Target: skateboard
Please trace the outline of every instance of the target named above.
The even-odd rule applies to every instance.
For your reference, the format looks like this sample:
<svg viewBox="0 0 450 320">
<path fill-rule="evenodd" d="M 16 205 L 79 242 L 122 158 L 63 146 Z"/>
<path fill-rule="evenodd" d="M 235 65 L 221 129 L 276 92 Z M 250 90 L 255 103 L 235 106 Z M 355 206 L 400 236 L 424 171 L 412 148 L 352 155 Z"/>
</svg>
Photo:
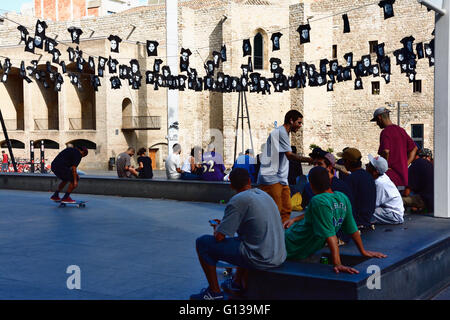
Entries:
<svg viewBox="0 0 450 320">
<path fill-rule="evenodd" d="M 65 203 L 59 202 L 59 206 L 60 208 L 73 205 L 74 206 L 76 206 L 78 208 L 85 208 L 86 206 L 86 202 L 88 201 L 77 201 L 74 203 Z"/>
<path fill-rule="evenodd" d="M 216 268 L 222 268 L 224 269 L 223 274 L 225 276 L 232 276 L 232 272 L 234 268 L 237 268 L 237 266 L 233 265 L 223 261 L 218 261 L 216 265 Z"/>
</svg>

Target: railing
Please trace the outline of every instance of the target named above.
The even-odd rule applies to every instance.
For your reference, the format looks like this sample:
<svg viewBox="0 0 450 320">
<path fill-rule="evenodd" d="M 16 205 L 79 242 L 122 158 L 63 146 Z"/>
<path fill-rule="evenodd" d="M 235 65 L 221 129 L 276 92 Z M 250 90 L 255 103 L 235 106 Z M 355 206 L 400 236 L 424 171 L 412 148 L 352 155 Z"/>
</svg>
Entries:
<svg viewBox="0 0 450 320">
<path fill-rule="evenodd" d="M 122 130 L 157 130 L 161 129 L 161 117 L 159 116 L 137 116 L 133 117 L 123 117 L 122 120 Z"/>
<path fill-rule="evenodd" d="M 59 128 L 59 124 L 57 119 L 34 119 L 35 125 L 35 130 L 58 130 Z"/>
<path fill-rule="evenodd" d="M 95 119 L 85 118 L 69 118 L 69 130 L 95 130 L 96 128 L 96 123 Z"/>
<path fill-rule="evenodd" d="M 6 119 L 4 120 L 6 128 L 9 131 L 23 131 L 24 129 L 24 119 Z"/>
</svg>

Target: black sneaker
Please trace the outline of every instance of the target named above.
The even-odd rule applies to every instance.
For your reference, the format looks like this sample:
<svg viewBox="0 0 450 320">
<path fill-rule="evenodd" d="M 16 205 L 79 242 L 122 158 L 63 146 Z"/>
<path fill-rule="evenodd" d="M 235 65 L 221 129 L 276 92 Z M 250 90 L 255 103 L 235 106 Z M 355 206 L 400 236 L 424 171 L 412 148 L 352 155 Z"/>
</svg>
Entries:
<svg viewBox="0 0 450 320">
<path fill-rule="evenodd" d="M 224 300 L 224 296 L 223 292 L 217 293 L 212 292 L 209 287 L 208 288 L 202 289 L 200 293 L 199 294 L 195 294 L 190 296 L 190 300 Z"/>
</svg>

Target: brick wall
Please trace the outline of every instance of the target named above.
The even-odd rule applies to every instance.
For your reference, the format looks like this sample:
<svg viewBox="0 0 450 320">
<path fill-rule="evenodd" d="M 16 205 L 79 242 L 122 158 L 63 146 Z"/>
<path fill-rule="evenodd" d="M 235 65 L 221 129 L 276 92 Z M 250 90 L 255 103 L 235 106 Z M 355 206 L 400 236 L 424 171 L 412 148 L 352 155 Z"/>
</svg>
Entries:
<svg viewBox="0 0 450 320">
<path fill-rule="evenodd" d="M 331 46 L 337 43 L 339 62 L 343 63 L 342 55 L 352 50 L 357 59 L 368 52 L 370 39 L 386 43 L 387 52 L 400 47 L 399 40 L 412 34 L 419 40 L 430 39 L 434 17 L 414 1 L 397 0 L 394 8 L 397 17 L 384 21 L 382 11 L 377 5 L 349 12 L 352 33 L 343 35 L 342 30 L 342 19 L 340 15 L 312 23 L 312 43 L 300 46 L 297 27 L 311 15 L 313 20 L 354 7 L 354 1 L 347 0 L 311 2 L 287 6 L 295 1 L 274 2 L 270 5 L 251 5 L 234 1 L 196 0 L 182 2 L 179 9 L 179 48 L 191 48 L 193 53 L 190 59 L 191 66 L 204 76 L 203 62 L 212 58 L 212 51 L 219 51 L 223 43 L 227 45 L 228 61 L 221 66 L 221 71 L 233 75 L 241 74 L 241 64 L 247 64 L 248 58 L 242 56 L 242 38 L 251 38 L 252 44 L 255 33 L 262 32 L 265 42 L 265 70 L 257 70 L 265 77 L 271 77 L 267 62 L 272 57 L 281 58 L 285 74 L 294 73 L 296 64 L 302 61 L 318 64 L 321 58 L 331 58 Z M 411 85 L 395 66 L 391 84 L 385 85 L 383 79 L 364 78 L 365 91 L 353 91 L 354 81 L 336 84 L 334 93 L 327 93 L 325 87 L 294 90 L 265 96 L 247 93 L 255 153 L 259 153 L 276 121 L 280 126 L 286 112 L 293 107 L 305 115 L 303 132 L 292 137 L 300 152 L 309 153 L 309 145 L 313 143 L 338 151 L 347 146 L 359 147 L 364 154 L 376 152 L 380 130 L 369 121 L 375 109 L 386 102 L 400 101 L 409 103 L 410 107 L 402 112 L 402 125 L 409 133 L 411 124 L 420 123 L 425 124 L 425 145 L 431 148 L 433 143 L 433 68 L 429 68 L 425 59 L 418 64 L 418 79 L 422 79 L 422 94 L 413 94 Z M 61 133 L 35 133 L 31 127 L 36 106 L 34 102 L 43 99 L 40 89 L 24 84 L 24 101 L 25 125 L 29 131 L 11 133 L 13 138 L 23 141 L 53 136 L 61 145 L 77 137 L 95 141 L 98 147 L 96 154 L 90 154 L 90 166 L 106 167 L 108 158 L 124 151 L 129 144 L 137 148 L 156 145 L 160 150 L 156 162 L 163 168 L 166 155 L 167 113 L 167 89 L 154 90 L 152 86 L 143 85 L 139 91 L 132 90 L 125 82 L 120 90 L 111 90 L 108 73 L 95 97 L 97 131 L 93 132 L 69 132 L 65 115 L 80 113 L 82 100 L 67 78 L 58 99 Z M 153 39 L 159 42 L 159 56 L 166 64 L 165 13 L 163 5 L 156 5 L 132 9 L 112 16 L 79 19 L 71 22 L 49 22 L 48 35 L 57 34 L 63 58 L 68 61 L 66 46 L 72 46 L 67 28 L 72 24 L 84 30 L 80 47 L 86 58 L 91 55 L 117 58 L 121 64 L 128 64 L 132 58 L 138 59 L 142 69 L 152 70 L 155 58 L 146 56 L 145 46 L 135 43 Z M 205 148 L 215 134 L 211 129 L 218 129 L 223 133 L 224 141 L 216 141 L 228 166 L 233 163 L 238 93 L 224 94 L 186 91 L 179 93 L 180 142 L 183 147 L 183 159 L 192 147 L 199 144 Z M 23 59 L 28 63 L 39 56 L 23 52 L 23 45 L 17 46 L 19 37 L 16 25 L 6 23 L 0 30 L 0 55 L 13 57 L 12 63 L 17 68 Z M 162 116 L 162 129 L 157 131 L 137 131 L 125 134 L 121 130 L 123 101 L 131 100 L 133 115 Z M 112 33 L 129 40 L 121 42 L 119 54 L 110 53 L 107 37 Z M 272 32 L 282 30 L 281 51 L 272 52 L 270 37 Z M 36 20 L 14 14 L 7 14 L 10 18 L 24 24 L 33 34 Z M 381 94 L 373 97 L 370 88 L 372 81 L 380 81 Z M 251 146 L 245 122 L 245 149 Z M 50 60 L 50 56 L 44 53 L 40 63 Z M 137 27 L 132 34 L 132 24 Z M 239 135 L 238 153 L 241 148 Z M 374 2 L 365 0 L 361 4 Z M 13 110 L 13 102 L 8 106 Z M 396 112 L 391 115 L 396 119 Z"/>
<path fill-rule="evenodd" d="M 298 34 L 294 31 L 301 20 L 311 15 L 311 43 L 303 45 L 303 60 L 314 62 L 318 68 L 321 57 L 331 59 L 332 45 L 338 45 L 339 64 L 344 64 L 343 54 L 353 52 L 355 61 L 360 60 L 362 55 L 369 54 L 369 41 L 384 42 L 386 51 L 391 56 L 392 70 L 391 83 L 386 85 L 383 78 L 363 77 L 364 90 L 354 91 L 354 81 L 336 83 L 333 93 L 327 93 L 325 88 L 307 88 L 304 92 L 304 97 L 299 96 L 296 100 L 298 105 L 304 104 L 303 109 L 305 113 L 304 144 L 304 152 L 309 151 L 309 145 L 313 143 L 326 148 L 331 147 L 337 152 L 348 146 L 360 148 L 364 155 L 377 153 L 380 130 L 375 124 L 369 122 L 375 109 L 382 106 L 387 102 L 401 101 L 410 105 L 401 112 L 401 126 L 411 133 L 411 124 L 425 124 L 425 146 L 433 150 L 434 140 L 433 136 L 434 68 L 429 68 L 427 59 L 419 60 L 417 68 L 417 79 L 422 80 L 422 93 L 413 93 L 413 88 L 404 74 L 400 74 L 399 67 L 395 65 L 395 58 L 391 52 L 403 46 L 399 41 L 404 37 L 412 35 L 416 38 L 416 43 L 423 41 L 430 42 L 434 24 L 434 15 L 414 1 L 398 0 L 394 6 L 395 17 L 384 21 L 382 9 L 375 5 L 348 12 L 352 33 L 343 34 L 343 24 L 341 14 L 337 14 L 355 6 L 354 1 L 340 0 L 336 1 L 326 0 L 303 5 L 291 6 L 291 21 L 296 23 L 291 28 L 291 33 L 298 38 Z M 291 55 L 302 55 L 297 42 L 292 38 L 291 45 Z M 372 95 L 372 81 L 380 81 L 380 95 Z M 336 13 L 336 17 L 315 21 L 313 20 Z M 392 115 L 392 122 L 397 123 L 397 112 L 394 108 Z M 359 6 L 373 3 L 373 1 L 366 0 L 357 2 Z M 372 62 L 377 58 L 372 53 Z M 291 63 L 295 67 L 295 60 Z"/>
</svg>

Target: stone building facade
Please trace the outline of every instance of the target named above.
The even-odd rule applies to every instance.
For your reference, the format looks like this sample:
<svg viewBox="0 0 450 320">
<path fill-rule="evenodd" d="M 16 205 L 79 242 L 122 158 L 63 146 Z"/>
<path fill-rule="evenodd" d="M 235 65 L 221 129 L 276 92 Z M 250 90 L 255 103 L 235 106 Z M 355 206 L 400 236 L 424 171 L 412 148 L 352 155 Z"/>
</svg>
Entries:
<svg viewBox="0 0 450 320">
<path fill-rule="evenodd" d="M 434 24 L 434 16 L 412 0 L 397 0 L 395 4 L 395 17 L 384 21 L 382 10 L 377 6 L 369 6 L 348 12 L 352 30 L 351 34 L 343 34 L 341 12 L 355 7 L 354 1 L 345 0 L 302 1 L 236 0 L 180 0 L 178 12 L 179 48 L 190 48 L 192 52 L 190 63 L 203 76 L 203 64 L 225 43 L 229 60 L 221 65 L 220 71 L 235 76 L 241 75 L 241 65 L 249 61 L 242 53 L 242 40 L 248 38 L 254 46 L 255 35 L 262 36 L 263 68 L 255 71 L 270 79 L 269 59 L 273 57 L 281 59 L 285 74 L 293 74 L 298 63 L 304 61 L 318 65 L 321 58 L 332 59 L 333 46 L 337 44 L 337 58 L 343 64 L 343 54 L 352 51 L 357 59 L 369 52 L 369 41 L 385 42 L 388 52 L 401 47 L 400 39 L 413 34 L 417 42 L 430 40 Z M 47 154 L 49 161 L 67 144 L 82 140 L 93 148 L 82 164 L 82 169 L 106 169 L 110 158 L 125 150 L 129 146 L 151 148 L 156 168 L 163 168 L 167 151 L 167 89 L 154 90 L 152 86 L 143 85 L 140 90 L 132 90 L 124 81 L 121 89 L 112 91 L 107 72 L 97 93 L 90 87 L 90 74 L 83 75 L 83 91 L 71 85 L 66 73 L 61 93 L 44 87 L 34 81 L 29 85 L 19 77 L 20 61 L 30 65 L 31 60 L 39 59 L 39 68 L 45 69 L 45 61 L 51 61 L 51 56 L 38 49 L 35 55 L 24 51 L 16 25 L 7 19 L 0 29 L 0 55 L 11 59 L 13 66 L 8 82 L 0 84 L 2 103 L 1 110 L 9 128 L 9 135 L 16 143 L 15 156 L 29 158 L 30 140 L 45 140 L 49 148 Z M 391 84 L 386 85 L 382 78 L 364 79 L 364 90 L 353 91 L 353 82 L 335 84 L 334 92 L 328 93 L 325 87 L 298 89 L 267 95 L 247 93 L 254 149 L 258 153 L 275 123 L 282 124 L 285 113 L 293 107 L 305 115 L 303 131 L 292 138 L 299 151 L 308 154 L 311 143 L 338 151 L 347 146 L 359 147 L 364 154 L 376 153 L 380 129 L 368 121 L 377 107 L 398 101 L 408 103 L 409 107 L 402 110 L 401 124 L 410 134 L 412 125 L 423 125 L 425 147 L 433 147 L 433 68 L 429 68 L 425 59 L 418 62 L 417 76 L 422 82 L 421 92 L 413 93 L 412 85 L 393 63 Z M 142 71 L 152 69 L 155 57 L 147 57 L 144 43 L 147 39 L 159 41 L 158 57 L 166 63 L 165 6 L 161 4 L 134 8 L 115 15 L 64 22 L 48 21 L 47 35 L 57 38 L 60 43 L 58 47 L 67 61 L 67 48 L 76 46 L 71 43 L 67 28 L 73 25 L 85 31 L 79 45 L 84 57 L 114 57 L 121 64 L 129 64 L 130 59 L 138 59 Z M 228 166 L 232 164 L 234 155 L 238 93 L 198 92 L 187 90 L 179 93 L 179 138 L 185 157 L 196 144 L 205 147 L 213 140 Z M 309 19 L 311 24 L 311 43 L 300 45 L 297 27 Z M 27 27 L 32 34 L 37 20 L 8 13 L 8 18 Z M 110 53 L 108 39 L 109 34 L 117 35 L 124 39 L 120 46 L 120 53 Z M 281 50 L 272 52 L 271 33 L 282 31 Z M 379 94 L 372 94 L 372 82 L 380 81 Z M 245 135 L 245 148 L 251 147 L 247 129 Z M 360 5 L 374 2 L 363 0 Z M 68 70 L 74 70 L 74 65 L 69 65 Z M 243 150 L 239 142 L 238 153 Z M 60 66 L 51 64 L 60 71 Z M 396 120 L 396 111 L 392 115 Z"/>
<path fill-rule="evenodd" d="M 392 68 L 391 82 L 387 85 L 383 78 L 363 78 L 364 90 L 354 91 L 354 81 L 340 83 L 336 85 L 333 92 L 325 92 L 323 88 L 308 88 L 291 92 L 292 105 L 305 113 L 303 136 L 297 142 L 306 151 L 311 144 L 333 149 L 337 152 L 346 147 L 359 147 L 365 156 L 369 153 L 377 154 L 380 130 L 376 124 L 369 122 L 376 108 L 385 106 L 392 110 L 391 119 L 397 124 L 397 102 L 409 105 L 400 109 L 400 124 L 411 136 L 413 126 L 415 131 L 423 127 L 423 142 L 426 148 L 433 149 L 434 141 L 433 131 L 434 111 L 434 68 L 429 66 L 428 59 L 418 59 L 416 80 L 420 80 L 421 92 L 413 92 L 413 86 L 405 75 L 400 73 L 400 66 L 395 65 L 395 58 L 392 53 L 403 46 L 400 41 L 407 36 L 414 36 L 416 43 L 422 42 L 427 43 L 433 38 L 432 33 L 434 29 L 434 13 L 428 11 L 415 1 L 397 0 L 394 6 L 395 17 L 385 20 L 382 9 L 372 1 L 368 0 L 359 1 L 357 7 L 354 1 L 339 0 L 335 1 L 317 1 L 290 6 L 291 57 L 299 57 L 301 61 L 310 61 L 318 65 L 320 60 L 325 57 L 332 61 L 333 45 L 337 46 L 337 57 L 340 64 L 345 64 L 344 54 L 353 52 L 355 61 L 360 60 L 363 55 L 370 54 L 370 42 L 385 43 L 385 50 L 391 58 Z M 299 46 L 299 36 L 296 30 L 297 26 L 306 22 L 309 17 L 311 26 L 311 43 Z M 361 8 L 347 12 L 351 27 L 351 33 L 343 34 L 343 21 L 341 13 L 355 7 Z M 379 93 L 374 95 L 372 91 L 373 82 L 379 82 Z M 291 73 L 295 72 L 296 59 L 292 58 Z M 376 53 L 371 53 L 372 62 L 376 59 Z M 387 103 L 395 106 L 390 107 Z"/>
</svg>

